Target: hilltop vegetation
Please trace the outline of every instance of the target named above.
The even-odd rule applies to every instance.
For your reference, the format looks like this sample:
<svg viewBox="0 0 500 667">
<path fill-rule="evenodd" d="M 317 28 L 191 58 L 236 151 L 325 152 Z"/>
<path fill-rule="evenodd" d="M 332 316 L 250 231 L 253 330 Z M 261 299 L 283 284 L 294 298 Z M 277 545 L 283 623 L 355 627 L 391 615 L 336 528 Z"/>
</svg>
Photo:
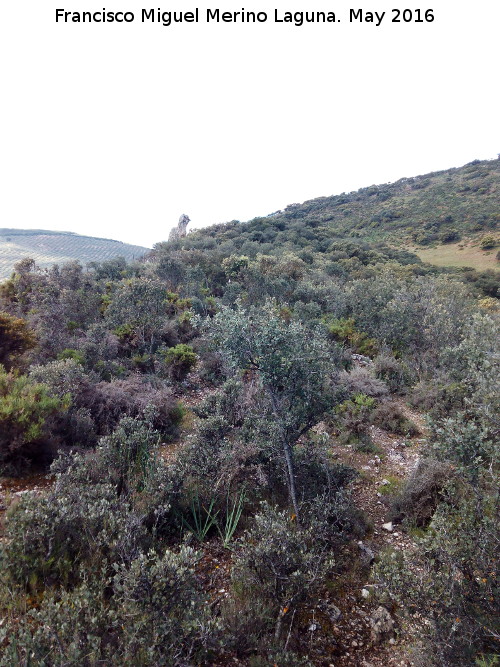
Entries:
<svg viewBox="0 0 500 667">
<path fill-rule="evenodd" d="M 28 257 L 34 259 L 39 267 L 49 267 L 54 264 L 60 264 L 73 260 L 77 260 L 84 264 L 109 260 L 120 256 L 129 261 L 136 260 L 148 253 L 148 249 L 108 239 L 84 236 L 68 232 L 57 232 L 45 230 L 25 230 L 0 228 L 0 280 L 9 277 L 15 264 L 23 258 Z"/>
<path fill-rule="evenodd" d="M 208 228 L 171 243 L 159 243 L 144 262 L 105 261 L 83 268 L 77 261 L 47 270 L 24 258 L 0 288 L 0 465 L 5 476 L 51 471 L 45 486 L 2 500 L 9 507 L 0 543 L 1 665 L 228 665 L 391 665 L 410 660 L 423 667 L 494 666 L 498 649 L 498 516 L 499 310 L 497 273 L 432 268 L 403 247 L 354 237 L 342 238 L 311 210 L 305 218 L 284 215 Z"/>
<path fill-rule="evenodd" d="M 354 192 L 319 198 L 299 204 L 293 204 L 264 218 L 256 218 L 246 223 L 232 222 L 197 231 L 181 242 L 183 248 L 207 250 L 217 246 L 224 255 L 236 252 L 253 257 L 258 253 L 268 254 L 278 248 L 282 251 L 331 253 L 336 250 L 338 242 L 362 241 L 376 247 L 380 244 L 403 251 L 440 246 L 473 238 L 477 240 L 478 247 L 484 237 L 493 237 L 494 245 L 499 243 L 498 228 L 500 221 L 498 203 L 500 196 L 500 160 L 476 161 L 465 166 L 412 178 L 404 178 L 394 183 L 366 187 Z M 484 268 L 475 260 L 472 268 Z M 455 264 L 454 257 L 449 257 L 451 265 Z M 401 254 L 395 258 L 400 261 Z"/>
</svg>

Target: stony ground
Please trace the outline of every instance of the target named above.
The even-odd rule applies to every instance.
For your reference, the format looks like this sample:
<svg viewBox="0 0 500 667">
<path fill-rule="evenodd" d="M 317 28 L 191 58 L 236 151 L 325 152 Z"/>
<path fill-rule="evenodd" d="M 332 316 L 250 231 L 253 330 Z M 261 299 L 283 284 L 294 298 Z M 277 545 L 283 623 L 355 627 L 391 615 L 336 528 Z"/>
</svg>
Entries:
<svg viewBox="0 0 500 667">
<path fill-rule="evenodd" d="M 378 605 L 373 599 L 369 562 L 385 549 L 408 550 L 413 548 L 413 538 L 398 526 L 388 525 L 391 496 L 417 464 L 425 426 L 422 416 L 412 411 L 401 401 L 399 406 L 405 415 L 419 427 L 421 434 L 411 439 L 403 439 L 373 426 L 371 435 L 376 447 L 373 453 L 361 453 L 352 446 L 335 444 L 333 451 L 336 461 L 356 468 L 361 473 L 353 485 L 354 501 L 372 527 L 363 540 L 349 546 L 344 556 L 350 567 L 340 573 L 337 581 L 322 592 L 314 604 L 302 609 L 285 621 L 285 632 L 292 636 L 301 653 L 307 653 L 318 667 L 409 667 L 413 663 L 408 659 L 407 642 L 411 639 L 400 632 L 388 633 L 382 642 L 374 641 L 371 618 Z M 216 605 L 227 596 L 232 555 L 215 542 L 208 545 L 199 567 L 199 575 L 211 599 L 210 604 Z M 42 494 L 52 483 L 52 478 L 42 475 L 33 475 L 22 479 L 0 479 L 0 540 L 7 510 L 26 493 Z M 194 387 L 187 399 L 183 396 L 183 402 L 189 409 L 205 397 L 207 391 Z M 182 443 L 180 439 L 163 447 L 162 456 L 171 460 Z M 246 665 L 233 655 L 226 655 L 218 665 Z M 193 426 L 192 414 L 188 413 L 183 439 Z M 319 432 L 326 430 L 325 424 L 321 423 L 314 429 Z"/>
</svg>

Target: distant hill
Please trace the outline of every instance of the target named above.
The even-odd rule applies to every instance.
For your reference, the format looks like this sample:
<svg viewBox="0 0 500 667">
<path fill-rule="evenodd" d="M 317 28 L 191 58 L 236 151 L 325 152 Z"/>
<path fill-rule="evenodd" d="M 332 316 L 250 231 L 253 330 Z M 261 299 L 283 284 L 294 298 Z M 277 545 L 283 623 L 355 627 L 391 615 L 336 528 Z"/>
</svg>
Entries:
<svg viewBox="0 0 500 667">
<path fill-rule="evenodd" d="M 60 232 L 44 230 L 24 230 L 4 228 L 0 228 L 0 280 L 9 277 L 16 262 L 25 257 L 32 257 L 40 267 L 48 267 L 55 263 L 60 264 L 73 260 L 77 260 L 83 265 L 93 261 L 100 262 L 121 256 L 130 261 L 139 258 L 149 252 L 148 248 L 132 245 L 109 239 L 85 236 L 69 232 Z"/>
<path fill-rule="evenodd" d="M 182 240 L 182 246 L 203 249 L 217 246 L 223 252 L 232 245 L 241 254 L 252 256 L 258 253 L 272 253 L 278 250 L 325 252 L 331 252 L 339 242 L 363 242 L 372 245 L 381 243 L 419 255 L 423 260 L 443 266 L 471 266 L 479 270 L 499 267 L 495 258 L 500 240 L 500 160 L 486 161 L 475 161 L 464 166 L 414 177 L 401 179 L 396 182 L 362 188 L 357 191 L 313 199 L 300 204 L 292 204 L 265 217 L 256 218 L 245 223 L 233 222 L 202 229 Z M 492 248 L 481 250 L 481 240 L 492 235 L 496 243 Z"/>
</svg>

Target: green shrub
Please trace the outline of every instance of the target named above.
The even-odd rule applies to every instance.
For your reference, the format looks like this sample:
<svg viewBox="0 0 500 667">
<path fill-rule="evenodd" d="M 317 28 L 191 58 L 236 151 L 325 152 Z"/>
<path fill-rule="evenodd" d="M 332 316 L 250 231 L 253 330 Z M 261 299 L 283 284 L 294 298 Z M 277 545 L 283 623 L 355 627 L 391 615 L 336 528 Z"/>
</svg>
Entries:
<svg viewBox="0 0 500 667">
<path fill-rule="evenodd" d="M 28 377 L 23 375 L 17 376 L 7 372 L 0 365 L 0 465 L 5 469 L 14 469 L 24 466 L 28 461 L 39 460 L 48 455 L 46 446 L 48 438 L 45 428 L 46 422 L 52 415 L 68 409 L 71 404 L 69 393 L 60 398 L 50 396 L 47 385 L 34 382 Z"/>
<path fill-rule="evenodd" d="M 482 238 L 480 245 L 481 249 L 486 250 L 494 248 L 497 244 L 497 241 L 494 236 L 489 235 Z"/>
<path fill-rule="evenodd" d="M 26 351 L 33 348 L 36 344 L 36 338 L 34 333 L 29 329 L 28 324 L 25 320 L 12 316 L 5 312 L 0 312 L 0 365 L 3 365 L 8 371 L 14 363 L 16 359 Z"/>
<path fill-rule="evenodd" d="M 85 365 L 85 356 L 79 351 L 74 349 L 66 348 L 56 356 L 58 360 L 63 360 L 72 359 L 83 366 Z"/>
<path fill-rule="evenodd" d="M 167 349 L 163 355 L 171 378 L 176 381 L 182 381 L 193 367 L 196 364 L 197 356 L 191 346 L 184 343 L 180 343 L 175 346 Z"/>
<path fill-rule="evenodd" d="M 342 318 L 338 319 L 326 319 L 329 334 L 333 340 L 347 344 L 356 353 L 369 356 L 374 356 L 377 351 L 377 343 L 374 338 L 369 338 L 367 334 L 357 330 L 355 326 L 355 320 L 352 318 Z"/>
<path fill-rule="evenodd" d="M 398 393 L 403 392 L 411 383 L 411 375 L 409 370 L 405 364 L 386 353 L 381 353 L 374 359 L 374 366 L 375 376 L 384 382 L 388 386 L 391 393 Z"/>
</svg>

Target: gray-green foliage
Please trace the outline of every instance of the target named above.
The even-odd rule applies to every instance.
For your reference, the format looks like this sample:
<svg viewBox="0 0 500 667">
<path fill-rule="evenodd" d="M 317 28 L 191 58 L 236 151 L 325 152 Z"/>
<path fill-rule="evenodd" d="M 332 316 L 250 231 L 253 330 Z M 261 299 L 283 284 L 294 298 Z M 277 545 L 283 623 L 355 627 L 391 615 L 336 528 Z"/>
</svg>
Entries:
<svg viewBox="0 0 500 667">
<path fill-rule="evenodd" d="M 241 595 L 250 600 L 258 600 L 269 609 L 270 617 L 274 620 L 276 637 L 279 638 L 282 622 L 285 615 L 310 593 L 313 585 L 318 584 L 334 564 L 332 553 L 322 541 L 317 540 L 316 532 L 313 527 L 304 528 L 297 524 L 293 517 L 286 511 L 280 511 L 264 503 L 255 518 L 255 524 L 240 541 L 236 552 L 232 577 L 234 587 Z"/>
<path fill-rule="evenodd" d="M 310 329 L 296 321 L 287 322 L 283 320 L 275 303 L 269 301 L 264 308 L 245 311 L 240 305 L 235 311 L 224 306 L 206 326 L 208 333 L 221 349 L 229 364 L 237 371 L 247 373 L 263 392 L 272 419 L 270 429 L 272 438 L 281 448 L 287 467 L 287 479 L 291 500 L 298 516 L 298 505 L 296 492 L 293 447 L 300 436 L 308 430 L 335 401 L 334 380 L 336 371 L 340 365 L 341 353 L 339 349 L 330 346 L 319 329 Z"/>
<path fill-rule="evenodd" d="M 154 540 L 155 534 L 167 529 L 175 486 L 165 465 L 157 455 L 158 435 L 148 423 L 125 418 L 113 435 L 103 439 L 96 451 L 86 456 L 78 455 L 63 456 L 52 465 L 57 480 L 49 493 L 40 497 L 27 496 L 14 508 L 7 525 L 7 539 L 3 547 L 5 568 L 13 582 L 24 587 L 38 588 L 41 583 L 63 585 L 71 582 L 79 565 L 90 571 L 99 563 L 121 561 L 129 562 Z"/>
<path fill-rule="evenodd" d="M 111 302 L 105 313 L 106 320 L 109 326 L 116 327 L 127 324 L 131 325 L 138 340 L 138 351 L 150 353 L 154 352 L 158 344 L 162 325 L 168 320 L 167 311 L 167 290 L 161 281 L 148 278 L 134 278 L 120 282 L 116 287 L 115 291 L 112 295 Z"/>
<path fill-rule="evenodd" d="M 465 328 L 465 334 L 460 343 L 440 352 L 442 367 L 454 385 L 462 389 L 458 408 L 446 417 L 436 417 L 431 425 L 430 452 L 444 463 L 428 462 L 427 466 L 433 473 L 426 488 L 422 479 L 410 480 L 404 510 L 407 516 L 424 512 L 424 523 L 433 516 L 425 535 L 414 552 L 408 551 L 401 560 L 385 557 L 375 571 L 379 581 L 404 610 L 418 614 L 417 629 L 424 648 L 426 664 L 447 667 L 475 664 L 476 657 L 493 653 L 500 634 L 498 619 L 500 615 L 498 581 L 499 517 L 498 436 L 499 388 L 498 321 L 491 316 L 475 315 Z M 453 471 L 453 482 L 445 486 L 446 466 Z M 431 493 L 432 505 L 425 505 L 426 497 L 420 493 L 419 484 L 427 494 Z"/>
<path fill-rule="evenodd" d="M 88 667 L 103 664 L 119 667 L 123 665 L 143 665 L 152 667 L 161 664 L 179 667 L 194 664 L 205 664 L 211 648 L 217 645 L 218 625 L 211 617 L 205 600 L 197 587 L 194 571 L 199 555 L 188 547 L 181 547 L 178 552 L 167 550 L 161 555 L 151 551 L 140 554 L 129 563 L 117 562 L 110 570 L 97 563 L 91 576 L 84 572 L 80 576 L 80 584 L 74 589 L 47 594 L 39 606 L 33 609 L 19 622 L 0 632 L 0 640 L 6 640 L 0 664 L 4 667 L 15 665 L 37 665 L 48 667 L 72 664 Z"/>
<path fill-rule="evenodd" d="M 426 647 L 426 664 L 441 667 L 451 667 L 474 664 L 474 658 L 480 652 L 493 651 L 500 630 L 498 622 L 500 615 L 498 580 L 500 573 L 498 568 L 499 524 L 497 512 L 498 494 L 479 496 L 457 486 L 447 489 L 447 496 L 454 504 L 442 503 L 436 512 L 425 537 L 418 542 L 416 551 L 408 552 L 398 560 L 386 555 L 375 569 L 375 579 L 408 614 L 416 613 L 418 620 L 413 626 Z"/>
<path fill-rule="evenodd" d="M 440 353 L 446 346 L 459 343 L 464 326 L 473 312 L 471 299 L 464 287 L 444 278 L 420 277 L 408 282 L 391 271 L 385 271 L 372 281 L 363 280 L 353 281 L 347 288 L 350 308 L 359 328 L 387 345 L 399 354 L 405 353 L 413 371 L 420 376 L 433 371 Z"/>
<path fill-rule="evenodd" d="M 113 584 L 116 602 L 120 607 L 120 614 L 125 620 L 122 652 L 137 664 L 154 665 L 160 664 L 183 665 L 202 662 L 209 648 L 215 644 L 214 640 L 218 624 L 211 618 L 204 597 L 199 593 L 194 573 L 194 567 L 199 555 L 190 548 L 182 546 L 177 554 L 168 550 L 160 557 L 154 552 L 143 553 L 127 567 L 123 565 L 117 569 Z"/>
<path fill-rule="evenodd" d="M 500 321 L 488 315 L 475 315 L 467 327 L 464 338 L 458 346 L 445 350 L 444 357 L 454 380 L 460 382 L 464 389 L 463 408 L 451 416 L 433 422 L 433 429 L 435 437 L 434 450 L 438 457 L 452 460 L 471 479 L 477 480 L 478 476 L 498 472 L 498 440 L 500 433 L 500 354 L 498 350 L 498 341 L 500 337 Z"/>
</svg>

